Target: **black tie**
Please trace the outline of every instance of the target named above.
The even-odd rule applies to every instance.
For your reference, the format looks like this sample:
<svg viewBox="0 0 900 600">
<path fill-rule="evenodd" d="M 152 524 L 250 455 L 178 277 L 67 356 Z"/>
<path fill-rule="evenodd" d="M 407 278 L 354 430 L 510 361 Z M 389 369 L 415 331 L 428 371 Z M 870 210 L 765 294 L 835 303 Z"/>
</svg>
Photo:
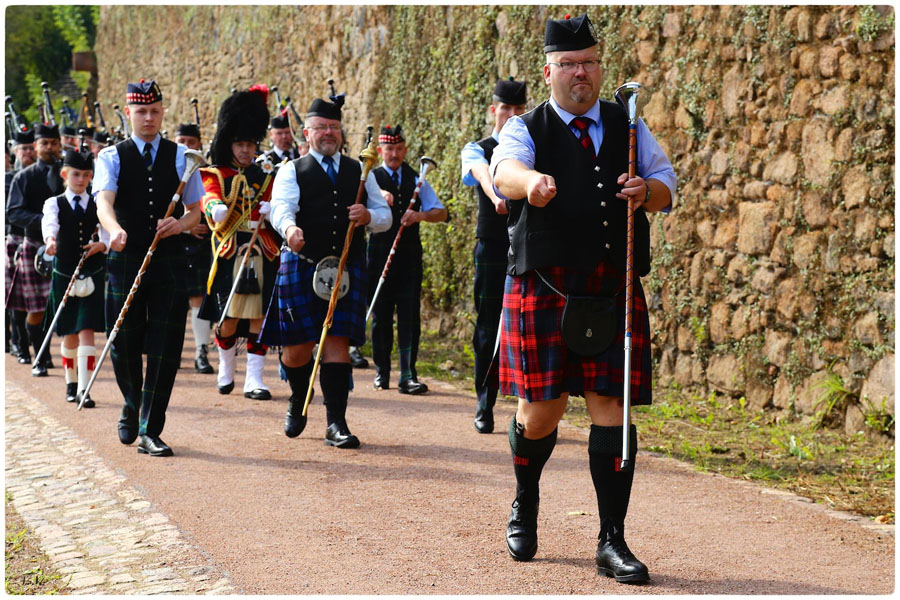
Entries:
<svg viewBox="0 0 900 600">
<path fill-rule="evenodd" d="M 399 191 L 399 175 L 397 171 L 393 171 L 391 177 L 394 185 Z"/>
<path fill-rule="evenodd" d="M 326 166 L 326 172 L 328 176 L 335 186 L 337 182 L 337 173 L 334 167 L 334 162 L 332 156 L 323 156 L 323 162 Z"/>
<path fill-rule="evenodd" d="M 51 194 L 56 194 L 60 188 L 61 180 L 59 163 L 54 161 L 48 169 L 46 181 L 51 192 Z"/>
<path fill-rule="evenodd" d="M 73 209 L 76 216 L 80 221 L 83 218 L 85 213 L 84 210 L 80 204 L 80 200 L 81 200 L 80 196 L 76 195 L 73 199 L 74 203 L 74 207 Z"/>
<path fill-rule="evenodd" d="M 145 165 L 148 171 L 152 171 L 153 160 L 151 153 L 151 144 L 147 143 L 144 146 L 143 154 L 142 154 Z"/>
</svg>

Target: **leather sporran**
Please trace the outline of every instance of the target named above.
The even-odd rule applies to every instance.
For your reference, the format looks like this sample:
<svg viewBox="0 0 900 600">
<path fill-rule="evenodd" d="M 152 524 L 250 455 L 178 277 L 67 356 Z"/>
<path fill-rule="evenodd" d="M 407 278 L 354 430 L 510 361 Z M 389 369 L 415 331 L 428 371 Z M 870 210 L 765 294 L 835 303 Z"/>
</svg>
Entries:
<svg viewBox="0 0 900 600">
<path fill-rule="evenodd" d="M 337 279 L 337 273 L 340 261 L 339 257 L 333 256 L 328 256 L 319 261 L 313 274 L 313 290 L 316 295 L 324 300 L 329 301 Z M 349 290 L 350 286 L 350 281 L 348 273 L 345 269 L 341 276 L 337 297 L 339 299 L 343 298 Z"/>
<path fill-rule="evenodd" d="M 571 351 L 582 356 L 594 356 L 606 350 L 614 341 L 617 329 L 616 324 L 616 301 L 614 296 L 609 297 L 601 296 L 576 296 L 566 295 L 566 301 L 561 320 L 561 332 L 563 340 Z"/>
</svg>

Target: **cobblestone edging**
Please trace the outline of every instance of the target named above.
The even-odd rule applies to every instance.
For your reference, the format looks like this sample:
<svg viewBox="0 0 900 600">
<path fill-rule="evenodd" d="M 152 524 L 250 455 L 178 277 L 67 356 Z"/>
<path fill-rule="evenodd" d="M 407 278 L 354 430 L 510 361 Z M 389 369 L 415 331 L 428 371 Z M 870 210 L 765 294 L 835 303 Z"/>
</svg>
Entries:
<svg viewBox="0 0 900 600">
<path fill-rule="evenodd" d="M 74 594 L 228 594 L 239 593 L 220 569 L 209 564 L 200 550 L 186 541 L 167 516 L 154 510 L 139 491 L 82 443 L 72 430 L 58 422 L 40 403 L 16 384 L 6 381 L 5 424 L 6 490 L 11 496 L 13 506 L 38 538 L 41 547 Z"/>
</svg>

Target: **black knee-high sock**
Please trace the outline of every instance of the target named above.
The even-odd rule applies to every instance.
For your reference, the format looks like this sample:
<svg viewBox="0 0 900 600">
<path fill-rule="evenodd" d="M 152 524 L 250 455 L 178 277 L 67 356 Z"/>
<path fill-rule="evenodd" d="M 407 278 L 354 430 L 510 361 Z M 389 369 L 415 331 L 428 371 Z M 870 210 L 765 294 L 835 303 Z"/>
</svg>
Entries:
<svg viewBox="0 0 900 600">
<path fill-rule="evenodd" d="M 323 363 L 320 368 L 320 383 L 325 401 L 328 426 L 333 423 L 346 424 L 346 413 L 349 390 L 351 367 L 350 363 Z"/>
<path fill-rule="evenodd" d="M 539 482 L 543 467 L 551 455 L 556 443 L 558 430 L 556 429 L 546 437 L 535 440 L 524 438 L 524 427 L 519 424 L 514 416 L 510 423 L 509 438 L 517 484 L 516 497 L 520 502 L 536 503 L 539 499 Z"/>
<path fill-rule="evenodd" d="M 625 471 L 620 470 L 622 443 L 622 426 L 609 427 L 592 425 L 589 437 L 589 450 L 590 469 L 598 504 L 598 512 L 603 530 L 612 526 L 623 527 L 630 497 L 634 472 L 633 467 Z M 630 425 L 630 459 L 633 466 L 637 450 L 637 435 L 635 425 Z"/>
<path fill-rule="evenodd" d="M 308 388 L 313 366 L 312 357 L 307 363 L 298 367 L 290 367 L 281 362 L 281 366 L 288 380 L 291 390 L 293 399 L 305 399 Z"/>
<path fill-rule="evenodd" d="M 29 339 L 36 357 L 40 349 L 44 336 L 43 328 L 41 324 L 34 324 L 26 323 L 26 327 Z M 41 363 L 45 362 L 49 351 L 49 347 L 44 356 L 41 357 Z"/>
</svg>

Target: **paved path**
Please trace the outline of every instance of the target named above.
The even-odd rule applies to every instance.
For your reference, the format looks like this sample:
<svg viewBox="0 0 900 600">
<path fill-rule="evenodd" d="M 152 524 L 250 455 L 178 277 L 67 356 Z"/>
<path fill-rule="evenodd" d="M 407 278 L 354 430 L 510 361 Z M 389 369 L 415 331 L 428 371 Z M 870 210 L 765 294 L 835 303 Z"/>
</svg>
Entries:
<svg viewBox="0 0 900 600">
<path fill-rule="evenodd" d="M 588 468 L 585 431 L 564 425 L 543 477 L 538 556 L 530 563 L 514 563 L 506 554 L 503 536 L 514 486 L 506 434 L 478 435 L 470 425 L 474 398 L 435 381 L 428 396 L 413 397 L 371 390 L 372 369 L 357 371 L 348 415 L 350 426 L 364 444 L 358 451 L 339 450 L 323 446 L 324 408 L 317 394 L 306 431 L 298 439 L 287 439 L 281 431 L 288 387 L 277 379 L 272 358 L 266 373 L 277 399 L 264 403 L 215 393 L 215 377 L 195 374 L 189 367 L 192 347 L 186 347 L 163 438 L 176 450 L 173 458 L 151 458 L 119 444 L 115 431 L 120 403 L 110 364 L 105 364 L 92 394 L 99 407 L 78 412 L 63 400 L 62 371 L 56 367 L 47 378 L 32 378 L 27 368 L 6 357 L 6 486 L 16 506 L 51 557 L 71 578 L 76 592 L 148 593 L 401 594 L 675 594 L 698 593 L 739 594 L 888 594 L 894 590 L 894 526 L 880 526 L 751 484 L 696 472 L 682 463 L 641 452 L 627 527 L 630 547 L 651 568 L 651 584 L 627 587 L 595 574 L 593 557 L 599 525 Z M 514 404 L 499 404 L 497 423 L 509 423 Z M 239 357 L 238 390 L 242 381 L 243 357 Z"/>
</svg>

